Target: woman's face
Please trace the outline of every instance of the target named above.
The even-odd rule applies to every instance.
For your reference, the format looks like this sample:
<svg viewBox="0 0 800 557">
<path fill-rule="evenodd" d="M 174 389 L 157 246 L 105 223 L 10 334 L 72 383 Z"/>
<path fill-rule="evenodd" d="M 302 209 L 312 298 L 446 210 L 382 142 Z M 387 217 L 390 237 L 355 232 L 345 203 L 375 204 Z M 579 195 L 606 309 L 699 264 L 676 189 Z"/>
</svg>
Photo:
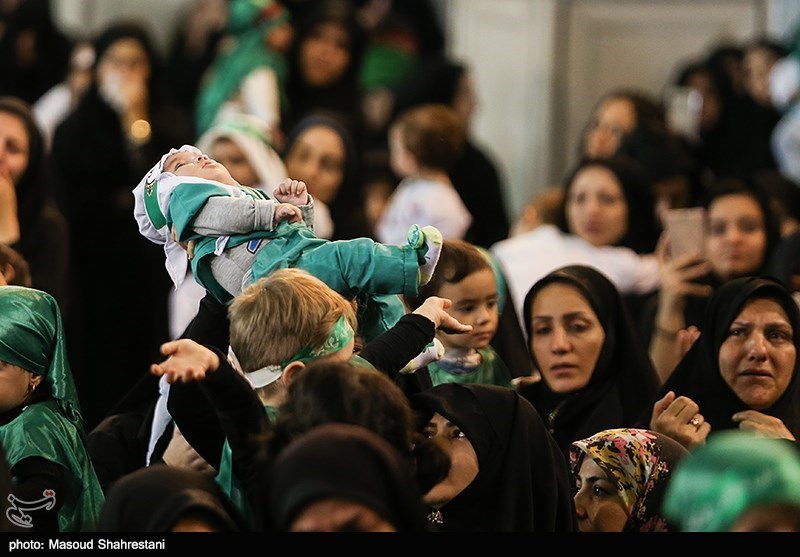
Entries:
<svg viewBox="0 0 800 557">
<path fill-rule="evenodd" d="M 714 272 L 722 281 L 754 273 L 762 266 L 766 252 L 767 238 L 765 219 L 759 204 L 753 197 L 743 194 L 733 194 L 720 197 L 713 201 L 709 207 L 708 214 L 709 231 L 706 242 L 706 254 Z"/>
<path fill-rule="evenodd" d="M 578 172 L 574 178 L 566 198 L 566 218 L 569 231 L 595 246 L 614 246 L 625 236 L 628 226 L 628 206 L 618 179 L 610 170 L 600 166 L 587 166 Z"/>
<path fill-rule="evenodd" d="M 760 46 L 748 49 L 745 53 L 743 60 L 744 82 L 747 93 L 758 103 L 764 106 L 772 106 L 770 91 L 770 72 L 777 59 L 776 54 L 766 47 Z"/>
<path fill-rule="evenodd" d="M 575 479 L 577 489 L 574 499 L 579 528 L 580 532 L 622 532 L 628 518 L 626 509 L 614 483 L 597 464 L 592 458 L 584 456 Z"/>
<path fill-rule="evenodd" d="M 209 150 L 209 156 L 227 168 L 232 178 L 240 184 L 255 187 L 259 185 L 260 181 L 256 172 L 245 153 L 237 143 L 227 138 L 219 138 L 214 141 Z"/>
<path fill-rule="evenodd" d="M 778 303 L 769 299 L 755 299 L 748 302 L 730 325 L 725 339 L 720 346 L 718 358 L 721 376 L 741 400 L 752 409 L 762 411 L 771 407 L 785 391 L 792 378 L 796 357 L 796 348 L 793 341 L 793 331 L 786 313 Z"/>
<path fill-rule="evenodd" d="M 423 496 L 423 500 L 428 506 L 438 509 L 446 504 L 464 490 L 478 476 L 479 468 L 477 455 L 472 444 L 458 427 L 436 412 L 424 429 L 423 434 L 435 443 L 450 457 L 451 465 L 448 476 Z"/>
<path fill-rule="evenodd" d="M 32 391 L 31 388 L 39 383 L 42 378 L 22 368 L 0 360 L 0 413 L 4 413 L 9 411 L 24 403 Z"/>
<path fill-rule="evenodd" d="M 321 23 L 315 27 L 303 41 L 300 49 L 299 60 L 300 70 L 305 81 L 311 86 L 320 87 L 331 85 L 341 79 L 346 72 L 351 61 L 350 39 L 346 29 L 337 23 Z"/>
<path fill-rule="evenodd" d="M 530 348 L 538 364 L 539 369 L 550 388 L 557 393 L 569 393 L 583 388 L 589 383 L 605 340 L 605 332 L 594 311 L 584 297 L 574 287 L 561 283 L 552 283 L 542 288 L 535 297 L 532 308 L 531 337 Z"/>
<path fill-rule="evenodd" d="M 341 137 L 333 130 L 324 126 L 314 126 L 303 131 L 293 144 L 285 158 L 285 163 L 288 175 L 294 179 L 304 181 L 311 195 L 325 204 L 329 204 L 334 200 L 343 180 L 346 161 L 346 149 Z"/>
<path fill-rule="evenodd" d="M 7 112 L 0 112 L 0 174 L 7 175 L 16 186 L 28 167 L 29 157 L 29 138 L 24 123 L 16 116 Z"/>
<path fill-rule="evenodd" d="M 98 81 L 101 87 L 111 80 L 114 86 L 119 86 L 129 81 L 145 83 L 149 80 L 151 68 L 147 52 L 140 42 L 132 38 L 122 38 L 113 43 L 104 53 L 98 63 L 97 71 Z"/>
<path fill-rule="evenodd" d="M 585 134 L 584 143 L 584 156 L 606 158 L 615 154 L 619 148 L 623 138 L 634 130 L 636 126 L 636 114 L 632 103 L 624 98 L 611 98 L 602 102 L 595 111 Z"/>
</svg>

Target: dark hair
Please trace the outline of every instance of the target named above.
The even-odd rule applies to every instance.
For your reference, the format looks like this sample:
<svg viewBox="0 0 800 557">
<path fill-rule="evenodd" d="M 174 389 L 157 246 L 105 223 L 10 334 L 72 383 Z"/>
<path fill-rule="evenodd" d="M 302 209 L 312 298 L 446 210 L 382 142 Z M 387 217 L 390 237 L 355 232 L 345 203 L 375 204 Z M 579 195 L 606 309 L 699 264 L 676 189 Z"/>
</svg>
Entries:
<svg viewBox="0 0 800 557">
<path fill-rule="evenodd" d="M 316 425 L 332 422 L 340 422 L 363 426 L 379 434 L 405 456 L 409 457 L 412 447 L 413 415 L 405 394 L 386 376 L 372 368 L 354 366 L 348 363 L 321 360 L 311 362 L 302 370 L 298 371 L 289 385 L 286 400 L 281 404 L 276 426 L 276 449 L 280 449 L 290 440 Z"/>
<path fill-rule="evenodd" d="M 448 171 L 463 151 L 466 141 L 466 133 L 462 122 L 452 107 L 443 104 L 431 103 L 413 107 L 400 114 L 391 124 L 390 129 L 398 130 L 404 147 L 415 157 L 418 163 L 424 166 Z"/>
<path fill-rule="evenodd" d="M 780 240 L 780 226 L 777 217 L 772 209 L 770 197 L 762 187 L 752 180 L 733 178 L 725 178 L 716 181 L 709 188 L 702 200 L 701 205 L 707 210 L 719 198 L 731 195 L 742 195 L 750 197 L 756 201 L 763 215 L 766 238 L 765 252 L 761 264 L 761 269 L 753 270 L 752 274 L 758 274 L 767 264 Z"/>
<path fill-rule="evenodd" d="M 302 134 L 309 129 L 319 126 L 330 130 L 337 134 L 344 147 L 345 157 L 341 183 L 334 199 L 329 205 L 331 216 L 334 223 L 334 239 L 349 239 L 368 235 L 364 214 L 364 197 L 362 188 L 361 169 L 359 154 L 353 134 L 354 130 L 348 125 L 346 117 L 337 111 L 320 109 L 309 113 L 294 125 L 290 131 L 282 157 L 286 157 Z"/>
<path fill-rule="evenodd" d="M 123 19 L 113 22 L 105 27 L 95 39 L 93 44 L 95 51 L 95 61 L 93 69 L 96 70 L 107 50 L 118 41 L 124 39 L 131 39 L 139 43 L 145 52 L 150 68 L 150 76 L 148 80 L 149 101 L 152 106 L 160 106 L 164 101 L 166 94 L 162 87 L 162 60 L 158 51 L 155 47 L 151 30 L 143 21 L 131 19 Z M 92 87 L 97 87 L 96 81 Z"/>
<path fill-rule="evenodd" d="M 442 248 L 440 258 L 430 281 L 425 286 L 420 287 L 416 296 L 408 296 L 404 298 L 407 304 L 412 310 L 418 308 L 429 296 L 436 296 L 445 284 L 456 284 L 471 274 L 484 269 L 492 269 L 490 262 L 484 254 L 475 245 L 463 240 L 444 240 Z"/>
<path fill-rule="evenodd" d="M 580 136 L 578 156 L 582 157 L 585 150 L 585 142 L 588 131 L 592 129 L 595 123 L 595 115 L 599 107 L 608 101 L 620 99 L 629 101 L 634 112 L 636 122 L 634 129 L 646 128 L 651 129 L 666 129 L 665 112 L 660 102 L 649 93 L 642 89 L 621 87 L 609 90 L 599 98 L 592 109 L 592 113 Z"/>
<path fill-rule="evenodd" d="M 556 224 L 563 232 L 572 233 L 568 227 L 566 207 L 569 201 L 569 194 L 578 173 L 589 167 L 597 166 L 607 169 L 617 178 L 628 208 L 628 224 L 626 233 L 616 245 L 628 247 L 638 253 L 650 253 L 654 251 L 660 231 L 660 227 L 655 212 L 655 205 L 651 186 L 640 163 L 626 155 L 615 155 L 608 158 L 582 158 L 569 174 L 563 185 L 563 196 Z"/>
<path fill-rule="evenodd" d="M 46 199 L 50 193 L 50 188 L 47 160 L 42 133 L 34 118 L 33 112 L 30 104 L 17 97 L 3 95 L 0 99 L 0 113 L 5 113 L 13 115 L 21 121 L 28 137 L 28 164 L 15 187 L 17 198 L 17 211 L 20 224 L 20 232 L 21 238 L 26 238 L 28 230 L 35 226 L 39 218 Z"/>
</svg>

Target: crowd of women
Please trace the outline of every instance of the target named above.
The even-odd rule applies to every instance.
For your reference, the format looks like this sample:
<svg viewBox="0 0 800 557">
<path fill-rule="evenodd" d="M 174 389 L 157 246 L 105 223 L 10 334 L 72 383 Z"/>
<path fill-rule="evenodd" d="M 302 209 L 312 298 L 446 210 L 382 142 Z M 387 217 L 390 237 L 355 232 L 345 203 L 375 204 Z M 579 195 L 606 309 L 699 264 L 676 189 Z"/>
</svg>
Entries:
<svg viewBox="0 0 800 557">
<path fill-rule="evenodd" d="M 799 63 L 800 50 L 765 39 L 717 48 L 667 78 L 700 99 L 692 128 L 678 128 L 665 102 L 645 91 L 621 88 L 606 92 L 593 108 L 562 183 L 534 196 L 513 224 L 505 211 L 503 173 L 469 130 L 477 102 L 468 65 L 445 55 L 444 35 L 429 1 L 194 0 L 188 4 L 165 57 L 155 48 L 149 27 L 133 20 L 114 21 L 92 37 L 68 37 L 54 25 L 48 0 L 17 0 L 5 9 L 0 37 L 0 403 L 1 530 L 24 532 L 312 531 L 409 532 L 567 532 L 800 531 L 800 230 L 800 199 L 781 127 L 793 111 L 784 66 Z M 305 183 L 315 212 L 308 228 L 325 240 L 382 239 L 390 228 L 433 225 L 444 234 L 436 269 L 403 301 L 406 314 L 375 338 L 361 335 L 362 306 L 306 270 L 283 268 L 250 283 L 228 304 L 206 292 L 188 269 L 180 281 L 164 269 L 165 251 L 142 238 L 135 222 L 133 189 L 166 152 L 194 144 L 240 185 L 271 193 L 287 177 Z M 676 209 L 702 208 L 697 250 L 677 255 L 668 224 Z"/>
</svg>

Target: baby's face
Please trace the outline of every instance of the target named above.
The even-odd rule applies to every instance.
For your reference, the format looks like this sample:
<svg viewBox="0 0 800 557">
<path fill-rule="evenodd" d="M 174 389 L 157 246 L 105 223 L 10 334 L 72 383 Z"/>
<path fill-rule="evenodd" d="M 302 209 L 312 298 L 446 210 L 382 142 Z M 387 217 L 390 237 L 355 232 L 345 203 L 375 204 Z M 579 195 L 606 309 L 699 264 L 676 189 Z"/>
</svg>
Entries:
<svg viewBox="0 0 800 557">
<path fill-rule="evenodd" d="M 219 182 L 230 185 L 237 185 L 237 183 L 231 176 L 227 169 L 221 164 L 210 158 L 204 154 L 198 154 L 187 151 L 180 151 L 167 158 L 164 165 L 164 171 L 169 172 L 178 176 L 189 176 L 202 178 Z"/>
</svg>

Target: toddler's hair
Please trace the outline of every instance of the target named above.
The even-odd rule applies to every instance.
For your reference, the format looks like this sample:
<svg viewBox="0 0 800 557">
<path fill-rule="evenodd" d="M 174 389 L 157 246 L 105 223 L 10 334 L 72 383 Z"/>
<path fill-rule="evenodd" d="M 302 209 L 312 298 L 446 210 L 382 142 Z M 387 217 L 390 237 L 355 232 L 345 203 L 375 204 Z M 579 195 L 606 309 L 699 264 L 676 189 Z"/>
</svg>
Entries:
<svg viewBox="0 0 800 557">
<path fill-rule="evenodd" d="M 467 241 L 452 239 L 443 242 L 440 258 L 430 281 L 419 289 L 417 296 L 404 298 L 405 303 L 412 311 L 420 306 L 429 296 L 438 296 L 441 289 L 445 283 L 458 283 L 468 276 L 484 269 L 492 269 L 489 259 L 477 246 Z"/>
<path fill-rule="evenodd" d="M 392 124 L 392 129 L 397 131 L 405 148 L 413 155 L 421 166 L 438 169 L 449 170 L 452 165 L 462 152 L 466 141 L 466 133 L 463 124 L 454 109 L 446 105 L 433 103 L 422 105 L 408 109 L 400 114 Z"/>
<path fill-rule="evenodd" d="M 353 328 L 358 330 L 354 305 L 313 275 L 301 269 L 290 268 L 278 270 L 250 285 L 231 302 L 228 311 L 230 323 L 230 344 L 238 359 L 243 371 L 248 372 L 270 365 L 280 364 L 306 346 L 317 348 L 323 344 L 330 334 L 336 321 L 343 316 Z"/>
</svg>

